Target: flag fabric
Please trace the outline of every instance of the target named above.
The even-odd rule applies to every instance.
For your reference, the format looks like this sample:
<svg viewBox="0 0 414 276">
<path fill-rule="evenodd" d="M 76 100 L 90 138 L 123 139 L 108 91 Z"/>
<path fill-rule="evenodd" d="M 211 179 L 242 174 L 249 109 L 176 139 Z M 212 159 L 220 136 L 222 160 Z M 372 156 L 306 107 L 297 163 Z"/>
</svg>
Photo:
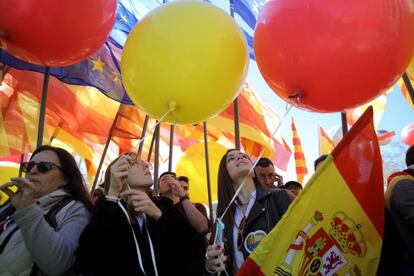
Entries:
<svg viewBox="0 0 414 276">
<path fill-rule="evenodd" d="M 121 80 L 120 65 L 121 56 L 123 47 L 128 35 L 133 28 L 146 13 L 160 5 L 160 2 L 155 0 L 136 1 L 126 0 L 118 0 L 117 14 L 113 29 L 108 39 L 101 49 L 86 59 L 78 63 L 69 66 L 59 67 L 54 67 L 50 69 L 50 75 L 68 84 L 77 85 L 91 86 L 96 88 L 109 97 L 124 104 L 133 104 L 132 100 L 128 96 Z M 252 7 L 258 8 L 264 3 L 253 3 L 257 1 L 236 0 L 234 4 L 235 12 L 241 15 L 242 29 L 249 46 L 250 56 L 254 60 L 253 47 L 253 33 L 257 15 L 252 12 Z M 9 54 L 0 48 L 0 62 L 17 69 L 35 71 L 43 74 L 46 68 L 25 62 Z"/>
<path fill-rule="evenodd" d="M 390 143 L 395 135 L 395 131 L 379 130 L 377 130 L 377 134 L 379 145 L 386 145 Z"/>
<path fill-rule="evenodd" d="M 281 170 L 286 170 L 287 164 L 292 153 L 287 149 L 274 137 L 272 137 L 271 131 L 275 129 L 280 123 L 279 116 L 259 97 L 255 93 L 251 86 L 247 83 L 245 83 L 238 98 L 239 104 L 239 111 L 240 131 L 241 143 L 246 153 L 253 158 L 257 158 L 264 148 L 263 156 L 274 160 L 278 160 L 277 165 Z M 232 103 L 221 113 L 208 121 L 208 126 L 213 126 L 219 129 L 225 130 L 230 134 L 234 136 L 234 104 Z M 281 137 L 279 135 L 275 137 Z"/>
<path fill-rule="evenodd" d="M 54 67 L 50 69 L 50 75 L 55 77 L 65 83 L 74 85 L 91 86 L 96 88 L 109 97 L 119 102 L 126 104 L 133 104 L 122 84 L 120 69 L 120 62 L 123 46 L 128 35 L 139 19 L 140 15 L 137 9 L 138 4 L 134 4 L 129 0 L 119 0 L 116 19 L 114 26 L 106 43 L 95 53 L 86 59 L 78 63 L 69 66 L 59 67 Z M 16 58 L 5 51 L 0 49 L 0 62 L 17 69 L 35 71 L 40 73 L 44 73 L 45 69 L 44 67 L 28 63 Z"/>
<path fill-rule="evenodd" d="M 331 139 L 329 137 L 323 129 L 322 127 L 319 127 L 319 156 L 331 153 L 335 146 Z"/>
<path fill-rule="evenodd" d="M 385 94 L 381 95 L 368 103 L 360 106 L 353 109 L 346 110 L 347 119 L 347 123 L 351 126 L 353 125 L 369 106 L 372 106 L 374 111 L 374 125 L 376 129 L 378 128 L 381 122 L 384 111 L 386 107 L 387 99 L 386 94 L 392 91 L 388 90 Z"/>
<path fill-rule="evenodd" d="M 247 259 L 237 275 L 371 275 L 375 275 L 378 266 L 383 236 L 384 214 L 384 198 L 382 168 L 380 151 L 373 125 L 373 114 L 371 106 L 346 135 L 323 164 L 289 208 L 281 220 Z"/>
<path fill-rule="evenodd" d="M 414 109 L 414 103 L 411 98 L 409 94 L 408 90 L 402 78 L 398 81 L 398 85 L 399 87 L 401 92 L 411 108 Z M 412 74 L 407 74 L 409 77 L 410 82 L 413 87 L 414 87 L 413 78 L 414 80 L 414 75 Z M 411 64 L 409 68 L 413 66 Z M 406 71 L 409 72 L 411 71 Z M 413 70 L 412 68 L 411 70 Z"/>
<path fill-rule="evenodd" d="M 294 151 L 295 164 L 296 168 L 297 180 L 301 184 L 303 180 L 308 171 L 307 169 L 306 162 L 302 147 L 296 128 L 293 117 L 291 119 L 291 125 L 293 141 Z"/>
</svg>

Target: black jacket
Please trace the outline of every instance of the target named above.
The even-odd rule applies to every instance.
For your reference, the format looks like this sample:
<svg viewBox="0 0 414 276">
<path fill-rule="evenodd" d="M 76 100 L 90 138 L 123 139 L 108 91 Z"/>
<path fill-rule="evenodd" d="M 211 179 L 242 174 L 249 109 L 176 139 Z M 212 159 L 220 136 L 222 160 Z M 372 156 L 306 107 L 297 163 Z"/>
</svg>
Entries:
<svg viewBox="0 0 414 276">
<path fill-rule="evenodd" d="M 269 233 L 282 217 L 287 210 L 290 204 L 294 199 L 293 195 L 290 191 L 283 189 L 270 189 L 262 185 L 256 185 L 256 199 L 252 208 L 247 218 L 243 233 L 243 242 L 242 251 L 245 259 L 249 256 L 251 252 L 248 252 L 247 249 L 253 250 L 256 244 L 252 240 L 253 234 L 258 231 L 264 231 L 266 234 Z M 229 227 L 225 233 L 226 241 L 225 246 L 226 254 L 229 259 L 228 264 L 231 268 L 233 261 L 233 227 Z M 250 242 L 245 240 L 250 238 Z M 231 269 L 227 269 L 228 272 Z"/>
<path fill-rule="evenodd" d="M 90 222 L 80 237 L 77 254 L 80 270 L 87 275 L 144 275 L 139 265 L 132 232 L 126 217 L 117 203 L 100 198 L 97 202 Z M 196 238 L 192 229 L 173 205 L 171 201 L 152 198 L 163 214 L 157 222 L 147 216 L 147 226 L 154 248 L 159 275 L 192 275 L 187 266 L 187 260 L 193 256 L 194 248 L 193 242 Z M 141 250 L 143 265 L 148 275 L 154 275 L 148 241 L 145 235 L 141 234 L 134 224 L 135 231 Z"/>
</svg>

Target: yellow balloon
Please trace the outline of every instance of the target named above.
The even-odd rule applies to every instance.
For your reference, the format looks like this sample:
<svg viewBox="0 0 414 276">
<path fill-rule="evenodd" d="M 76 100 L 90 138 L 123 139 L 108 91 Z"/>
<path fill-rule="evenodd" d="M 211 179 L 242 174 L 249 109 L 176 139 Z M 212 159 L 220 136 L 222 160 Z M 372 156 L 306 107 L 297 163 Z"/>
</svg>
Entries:
<svg viewBox="0 0 414 276">
<path fill-rule="evenodd" d="M 183 153 L 178 162 L 176 168 L 177 177 L 183 175 L 188 177 L 190 182 L 189 185 L 189 194 L 192 202 L 200 202 L 208 205 L 208 193 L 207 184 L 206 167 L 204 149 L 204 144 L 199 143 L 191 146 Z M 217 200 L 217 177 L 219 165 L 221 159 L 227 150 L 225 147 L 216 143 L 208 143 L 209 151 L 209 158 L 210 174 L 212 197 L 213 201 Z"/>
<path fill-rule="evenodd" d="M 17 177 L 19 172 L 19 164 L 7 162 L 0 162 L 0 185 L 2 185 L 8 182 L 10 182 L 10 178 L 15 177 Z M 7 201 L 8 197 L 3 191 L 0 191 L 0 206 L 4 204 Z M 16 191 L 16 187 L 11 187 L 12 191 Z"/>
<path fill-rule="evenodd" d="M 122 79 L 128 94 L 134 103 L 150 115 L 159 119 L 170 110 L 172 112 L 162 120 L 176 124 L 197 123 L 205 120 L 215 115 L 226 108 L 237 95 L 247 73 L 249 60 L 247 43 L 239 26 L 225 11 L 211 4 L 198 1 L 174 1 L 156 8 L 145 16 L 134 28 L 129 35 L 123 51 L 121 64 L 122 68 Z"/>
</svg>

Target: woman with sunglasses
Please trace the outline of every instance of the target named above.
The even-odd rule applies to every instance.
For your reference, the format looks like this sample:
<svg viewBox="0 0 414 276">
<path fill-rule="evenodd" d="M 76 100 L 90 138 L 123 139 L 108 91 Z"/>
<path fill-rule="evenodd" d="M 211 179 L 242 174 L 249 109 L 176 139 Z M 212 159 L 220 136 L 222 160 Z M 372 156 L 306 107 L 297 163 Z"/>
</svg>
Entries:
<svg viewBox="0 0 414 276">
<path fill-rule="evenodd" d="M 187 254 L 193 254 L 186 249 L 185 238 L 192 235 L 192 229 L 171 203 L 160 201 L 147 195 L 146 191 L 153 185 L 153 181 L 148 163 L 142 160 L 134 153 L 128 153 L 115 160 L 109 165 L 105 174 L 105 196 L 97 200 L 90 223 L 82 234 L 79 241 L 78 258 L 81 269 L 86 275 L 190 275 L 186 269 L 186 263 L 181 261 L 187 257 L 177 253 L 177 246 Z"/>
<path fill-rule="evenodd" d="M 244 181 L 244 183 L 234 202 L 229 207 L 223 218 L 224 227 L 224 245 L 212 245 L 208 246 L 206 254 L 206 264 L 207 272 L 214 273 L 226 270 L 229 275 L 235 274 L 241 266 L 248 255 L 252 252 L 267 233 L 269 233 L 281 218 L 294 198 L 292 194 L 286 190 L 278 189 L 274 190 L 261 185 L 255 176 L 252 167 L 252 162 L 246 154 L 234 149 L 228 151 L 222 158 L 219 166 L 218 179 L 218 196 L 217 217 L 221 217 L 227 208 L 236 191 Z"/>
<path fill-rule="evenodd" d="M 50 146 L 41 146 L 33 152 L 30 161 L 22 164 L 22 170 L 26 173 L 25 177 L 17 177 L 11 178 L 11 182 L 4 184 L 0 189 L 4 190 L 10 197 L 9 203 L 2 207 L 0 211 L 0 275 L 69 275 L 74 272 L 72 268 L 75 262 L 75 253 L 80 235 L 89 220 L 92 205 L 84 185 L 82 176 L 72 155 L 63 149 Z M 9 188 L 13 186 L 17 186 L 17 192 L 13 192 Z M 50 215 L 51 209 L 55 210 L 54 214 Z"/>
</svg>

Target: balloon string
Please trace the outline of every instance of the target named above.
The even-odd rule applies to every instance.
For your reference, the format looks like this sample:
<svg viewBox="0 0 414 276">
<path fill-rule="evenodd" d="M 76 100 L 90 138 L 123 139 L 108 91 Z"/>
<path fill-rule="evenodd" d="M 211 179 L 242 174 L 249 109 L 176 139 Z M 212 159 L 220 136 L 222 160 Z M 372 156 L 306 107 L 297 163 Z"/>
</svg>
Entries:
<svg viewBox="0 0 414 276">
<path fill-rule="evenodd" d="M 230 207 L 233 203 L 243 187 L 248 177 L 253 171 L 263 154 L 265 150 L 264 146 L 248 173 L 243 180 L 240 186 L 239 186 L 231 200 L 223 213 L 220 218 L 222 221 L 224 217 Z M 273 138 L 285 120 L 292 107 L 290 104 L 275 130 L 274 131 L 269 138 Z"/>
<path fill-rule="evenodd" d="M 159 125 L 164 118 L 172 112 L 171 108 L 170 110 L 169 108 L 166 113 L 158 120 L 157 121 L 155 125 L 143 136 L 135 147 L 137 150 L 138 148 L 141 144 L 141 143 L 145 141 L 145 139 L 149 134 L 153 132 L 155 128 Z"/>
</svg>

